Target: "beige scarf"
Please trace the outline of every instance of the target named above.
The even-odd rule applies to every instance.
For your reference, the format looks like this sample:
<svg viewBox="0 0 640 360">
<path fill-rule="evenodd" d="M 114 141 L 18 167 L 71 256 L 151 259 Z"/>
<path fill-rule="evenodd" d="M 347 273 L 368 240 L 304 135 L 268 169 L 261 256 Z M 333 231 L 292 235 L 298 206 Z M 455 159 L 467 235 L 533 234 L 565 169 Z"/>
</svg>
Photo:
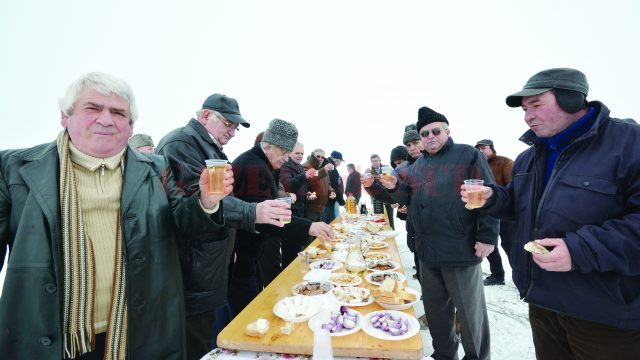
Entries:
<svg viewBox="0 0 640 360">
<path fill-rule="evenodd" d="M 64 317 L 63 321 L 64 343 L 64 358 L 74 358 L 93 350 L 95 346 L 95 334 L 93 316 L 95 297 L 95 270 L 93 249 L 90 239 L 86 237 L 80 204 L 77 194 L 72 162 L 69 153 L 69 134 L 65 131 L 58 136 L 57 144 L 60 161 L 60 196 L 62 228 L 62 240 L 64 271 Z M 113 289 L 106 338 L 104 360 L 114 360 L 126 359 L 127 329 L 127 307 L 125 287 L 125 270 L 121 248 L 120 214 L 118 214 L 116 234 L 116 250 L 112 289 Z M 123 163 L 120 169 L 124 169 Z"/>
</svg>

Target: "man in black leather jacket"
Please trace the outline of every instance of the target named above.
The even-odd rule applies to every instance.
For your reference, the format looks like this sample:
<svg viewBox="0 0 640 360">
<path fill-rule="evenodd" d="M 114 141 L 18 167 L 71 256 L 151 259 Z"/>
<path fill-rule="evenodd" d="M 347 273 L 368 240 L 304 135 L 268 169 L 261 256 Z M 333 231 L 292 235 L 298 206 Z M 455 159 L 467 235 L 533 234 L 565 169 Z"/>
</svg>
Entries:
<svg viewBox="0 0 640 360">
<path fill-rule="evenodd" d="M 262 203 L 247 203 L 229 195 L 224 205 L 226 226 L 213 236 L 219 237 L 220 241 L 201 243 L 190 237 L 179 250 L 185 294 L 188 359 L 199 359 L 215 346 L 214 324 L 226 315 L 226 310 L 229 271 L 229 260 L 233 250 L 236 227 L 252 232 L 256 231 L 254 227 L 256 223 L 267 223 L 280 226 L 280 214 L 291 214 L 281 202 L 269 201 Z M 201 110 L 197 111 L 197 119 L 191 119 L 186 126 L 173 130 L 161 139 L 157 148 L 157 153 L 166 156 L 170 165 L 170 169 L 178 184 L 190 195 L 198 187 L 198 175 L 204 166 L 205 159 L 228 159 L 222 148 L 237 134 L 239 125 L 249 128 L 250 124 L 241 117 L 237 100 L 220 94 L 213 94 L 206 99 Z M 218 308 L 218 320 L 215 316 Z"/>
</svg>

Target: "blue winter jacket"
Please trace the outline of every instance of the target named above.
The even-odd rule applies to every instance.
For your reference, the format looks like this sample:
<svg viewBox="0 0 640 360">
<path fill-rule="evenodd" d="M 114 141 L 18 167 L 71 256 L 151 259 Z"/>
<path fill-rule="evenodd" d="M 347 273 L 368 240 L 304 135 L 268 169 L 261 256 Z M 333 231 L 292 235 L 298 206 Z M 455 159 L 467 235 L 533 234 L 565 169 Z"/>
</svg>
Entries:
<svg viewBox="0 0 640 360">
<path fill-rule="evenodd" d="M 592 102 L 588 105 L 596 109 L 597 118 L 592 128 L 572 142 L 559 156 L 547 185 L 543 189 L 547 148 L 530 130 L 519 139 L 532 146 L 517 157 L 514 165 L 512 183 L 505 187 L 493 186 L 495 194 L 482 211 L 500 217 L 515 217 L 515 243 L 510 254 L 514 281 L 523 300 L 550 310 L 582 319 L 610 325 L 618 328 L 640 330 L 640 126 L 631 120 L 610 119 L 608 107 L 599 102 Z M 572 257 L 572 270 L 567 272 L 552 272 L 541 269 L 523 248 L 527 241 L 545 238 L 564 238 Z"/>
</svg>

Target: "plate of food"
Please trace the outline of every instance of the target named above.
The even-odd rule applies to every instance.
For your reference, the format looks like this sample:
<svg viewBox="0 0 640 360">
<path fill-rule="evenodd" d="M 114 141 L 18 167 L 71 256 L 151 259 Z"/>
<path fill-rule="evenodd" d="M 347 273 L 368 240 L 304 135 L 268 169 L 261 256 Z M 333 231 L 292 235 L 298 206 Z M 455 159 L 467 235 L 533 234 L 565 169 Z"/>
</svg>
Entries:
<svg viewBox="0 0 640 360">
<path fill-rule="evenodd" d="M 310 269 L 321 269 L 334 271 L 335 270 L 342 268 L 343 266 L 342 262 L 334 260 L 316 260 L 309 264 Z"/>
<path fill-rule="evenodd" d="M 338 286 L 329 291 L 329 296 L 337 303 L 341 305 L 356 306 L 365 306 L 371 304 L 374 300 L 369 289 L 361 287 L 349 286 Z"/>
<path fill-rule="evenodd" d="M 316 331 L 322 329 L 328 330 L 331 336 L 344 336 L 352 334 L 360 330 L 362 326 L 364 317 L 358 311 L 351 309 L 347 306 L 343 305 L 338 309 L 332 311 L 328 310 L 324 310 L 315 315 L 309 320 L 308 325 L 312 331 Z"/>
<path fill-rule="evenodd" d="M 368 252 L 365 256 L 365 260 L 369 261 L 378 260 L 388 260 L 390 259 L 390 255 L 386 253 L 380 252 Z"/>
<path fill-rule="evenodd" d="M 331 246 L 325 243 L 321 242 L 316 245 L 311 245 L 306 248 L 305 252 L 309 254 L 309 259 L 326 259 L 330 257 L 332 250 Z"/>
<path fill-rule="evenodd" d="M 365 280 L 370 283 L 376 285 L 381 285 L 386 278 L 391 278 L 397 281 L 402 282 L 406 281 L 406 277 L 402 274 L 395 271 L 378 271 L 376 272 L 370 272 L 365 276 Z"/>
<path fill-rule="evenodd" d="M 306 321 L 318 312 L 322 307 L 322 301 L 317 298 L 318 297 L 297 295 L 295 296 L 283 298 L 274 305 L 273 310 L 274 314 L 286 321 L 293 322 L 301 322 Z"/>
<path fill-rule="evenodd" d="M 400 265 L 396 262 L 389 260 L 370 260 L 372 261 L 367 261 L 367 269 L 370 271 L 392 271 L 396 270 L 400 268 Z"/>
<path fill-rule="evenodd" d="M 378 231 L 377 235 L 385 237 L 395 237 L 400 234 L 399 233 L 398 231 L 390 230 L 386 230 L 382 231 Z"/>
<path fill-rule="evenodd" d="M 358 276 L 353 274 L 347 273 L 334 273 L 330 275 L 329 280 L 330 283 L 336 286 L 356 286 L 362 283 L 362 279 Z"/>
<path fill-rule="evenodd" d="M 369 249 L 372 250 L 379 250 L 384 249 L 388 247 L 388 243 L 381 241 L 374 241 L 369 243 Z"/>
<path fill-rule="evenodd" d="M 394 280 L 391 278 L 386 278 L 380 286 L 372 291 L 372 295 L 377 303 L 383 308 L 391 310 L 405 310 L 410 308 L 419 300 L 420 292 L 408 287 L 405 282 L 401 282 Z"/>
<path fill-rule="evenodd" d="M 367 334 L 378 339 L 395 341 L 408 339 L 419 333 L 420 325 L 416 318 L 404 312 L 392 310 L 383 310 L 369 313 L 363 317 L 362 330 Z"/>
<path fill-rule="evenodd" d="M 333 289 L 333 285 L 329 282 L 317 281 L 304 281 L 297 284 L 292 287 L 292 295 L 314 296 L 321 295 L 325 294 L 329 292 Z"/>
</svg>

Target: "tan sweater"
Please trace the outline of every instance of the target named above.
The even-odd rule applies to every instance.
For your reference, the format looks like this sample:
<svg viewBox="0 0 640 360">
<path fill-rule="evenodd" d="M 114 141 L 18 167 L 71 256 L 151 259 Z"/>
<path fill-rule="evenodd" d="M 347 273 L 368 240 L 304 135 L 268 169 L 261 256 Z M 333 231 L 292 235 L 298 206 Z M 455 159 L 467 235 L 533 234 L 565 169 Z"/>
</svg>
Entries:
<svg viewBox="0 0 640 360">
<path fill-rule="evenodd" d="M 112 157 L 102 159 L 92 157 L 81 152 L 70 143 L 70 156 L 72 161 L 78 196 L 83 217 L 86 236 L 92 247 L 94 253 L 96 292 L 94 315 L 95 334 L 106 332 L 111 301 L 115 260 L 115 245 L 117 226 L 117 219 L 120 208 L 120 201 L 122 185 L 122 176 L 121 161 L 125 150 Z"/>
</svg>

